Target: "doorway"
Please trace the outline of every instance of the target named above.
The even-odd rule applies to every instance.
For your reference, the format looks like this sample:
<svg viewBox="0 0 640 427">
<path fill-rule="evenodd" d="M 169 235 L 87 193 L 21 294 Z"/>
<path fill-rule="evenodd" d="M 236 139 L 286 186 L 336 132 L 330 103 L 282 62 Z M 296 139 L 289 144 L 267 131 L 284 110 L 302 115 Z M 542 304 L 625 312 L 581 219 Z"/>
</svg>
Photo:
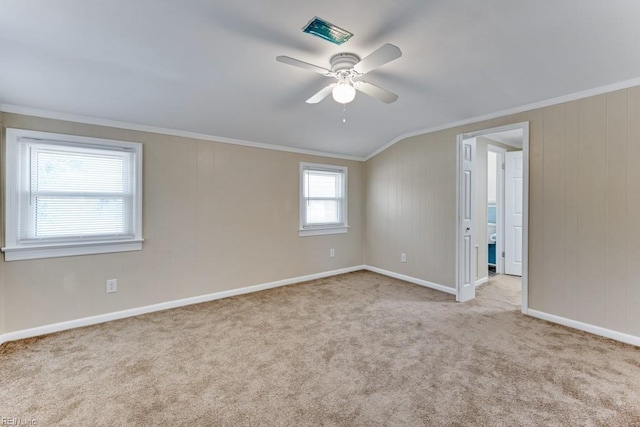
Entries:
<svg viewBox="0 0 640 427">
<path fill-rule="evenodd" d="M 504 167 L 507 148 L 497 145 L 494 140 L 486 137 L 488 143 L 485 150 L 486 156 L 486 180 L 483 182 L 483 176 L 480 172 L 482 165 L 482 153 L 479 152 L 476 161 L 479 167 L 477 186 L 477 196 L 481 205 L 477 212 L 479 216 L 476 221 L 477 227 L 480 231 L 486 222 L 486 242 L 481 238 L 482 234 L 478 232 L 478 257 L 487 264 L 487 270 L 478 268 L 476 286 L 487 282 L 491 276 L 504 273 L 504 212 L 505 200 L 504 185 L 505 171 Z M 484 252 L 483 248 L 487 248 L 485 257 Z"/>
<path fill-rule="evenodd" d="M 457 186 L 457 201 L 458 223 L 456 241 L 456 267 L 457 300 L 463 302 L 475 298 L 475 286 L 488 282 L 491 268 L 498 275 L 510 275 L 509 282 L 521 278 L 522 300 L 522 312 L 526 313 L 527 307 L 528 175 L 529 124 L 525 122 L 458 135 Z"/>
</svg>

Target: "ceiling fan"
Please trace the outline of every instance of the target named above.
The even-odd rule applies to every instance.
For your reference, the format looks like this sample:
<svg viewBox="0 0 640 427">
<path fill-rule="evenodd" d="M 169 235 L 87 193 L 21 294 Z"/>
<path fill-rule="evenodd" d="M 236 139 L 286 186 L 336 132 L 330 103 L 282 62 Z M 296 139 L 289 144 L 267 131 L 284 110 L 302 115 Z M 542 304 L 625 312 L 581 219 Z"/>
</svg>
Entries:
<svg viewBox="0 0 640 427">
<path fill-rule="evenodd" d="M 351 102 L 355 98 L 356 90 L 387 103 L 393 103 L 398 99 L 398 95 L 380 87 L 358 79 L 363 75 L 402 56 L 402 52 L 398 47 L 391 44 L 385 44 L 363 59 L 352 53 L 340 53 L 333 56 L 330 61 L 331 70 L 286 56 L 277 56 L 276 61 L 316 72 L 325 76 L 335 78 L 338 82 L 331 83 L 305 101 L 311 105 L 321 101 L 331 93 L 336 102 L 344 104 Z"/>
</svg>

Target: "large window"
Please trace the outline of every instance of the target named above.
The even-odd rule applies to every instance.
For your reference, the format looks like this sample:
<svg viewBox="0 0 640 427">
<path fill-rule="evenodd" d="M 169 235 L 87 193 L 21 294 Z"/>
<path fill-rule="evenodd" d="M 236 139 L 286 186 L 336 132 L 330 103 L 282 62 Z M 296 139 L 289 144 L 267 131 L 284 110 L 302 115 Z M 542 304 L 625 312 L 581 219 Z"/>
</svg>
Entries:
<svg viewBox="0 0 640 427">
<path fill-rule="evenodd" d="M 342 233 L 347 232 L 347 168 L 343 167 L 305 163 L 301 163 L 300 172 L 300 236 Z"/>
<path fill-rule="evenodd" d="M 6 261 L 15 260 L 136 250 L 142 248 L 141 223 L 141 172 L 142 144 L 14 129 L 7 129 L 6 148 L 6 240 L 4 250 Z"/>
</svg>

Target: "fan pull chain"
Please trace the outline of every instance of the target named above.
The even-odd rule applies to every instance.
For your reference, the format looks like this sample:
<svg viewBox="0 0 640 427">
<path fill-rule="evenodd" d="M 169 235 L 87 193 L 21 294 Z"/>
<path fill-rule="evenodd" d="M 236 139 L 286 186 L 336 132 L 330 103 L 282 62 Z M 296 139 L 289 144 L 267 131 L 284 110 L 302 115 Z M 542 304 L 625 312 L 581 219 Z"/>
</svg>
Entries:
<svg viewBox="0 0 640 427">
<path fill-rule="evenodd" d="M 346 123 L 346 104 L 343 104 L 343 118 L 342 122 L 345 123 Z"/>
</svg>

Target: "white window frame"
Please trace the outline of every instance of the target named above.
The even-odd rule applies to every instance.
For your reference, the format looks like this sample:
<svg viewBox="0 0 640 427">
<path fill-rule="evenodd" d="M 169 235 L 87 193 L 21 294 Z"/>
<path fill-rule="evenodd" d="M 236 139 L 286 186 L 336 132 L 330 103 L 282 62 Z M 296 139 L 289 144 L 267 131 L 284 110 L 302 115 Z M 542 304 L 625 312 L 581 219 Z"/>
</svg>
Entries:
<svg viewBox="0 0 640 427">
<path fill-rule="evenodd" d="M 5 149 L 5 246 L 1 249 L 5 257 L 5 261 L 23 260 L 56 257 L 131 251 L 142 250 L 142 233 L 142 144 L 138 143 L 86 137 L 28 130 L 6 128 Z M 91 148 L 101 148 L 115 151 L 128 150 L 134 154 L 133 168 L 133 232 L 131 238 L 71 238 L 45 242 L 39 241 L 20 241 L 20 209 L 21 173 L 20 148 L 22 139 L 35 140 L 44 143 Z"/>
<path fill-rule="evenodd" d="M 299 198 L 300 202 L 299 211 L 299 237 L 310 236 L 347 233 L 349 228 L 348 223 L 348 168 L 344 166 L 340 166 L 300 162 L 299 185 Z M 330 224 L 305 224 L 306 212 L 306 201 L 304 187 L 304 174 L 306 170 L 313 170 L 337 173 L 343 174 L 343 196 L 341 216 L 343 220 L 342 223 Z"/>
</svg>

